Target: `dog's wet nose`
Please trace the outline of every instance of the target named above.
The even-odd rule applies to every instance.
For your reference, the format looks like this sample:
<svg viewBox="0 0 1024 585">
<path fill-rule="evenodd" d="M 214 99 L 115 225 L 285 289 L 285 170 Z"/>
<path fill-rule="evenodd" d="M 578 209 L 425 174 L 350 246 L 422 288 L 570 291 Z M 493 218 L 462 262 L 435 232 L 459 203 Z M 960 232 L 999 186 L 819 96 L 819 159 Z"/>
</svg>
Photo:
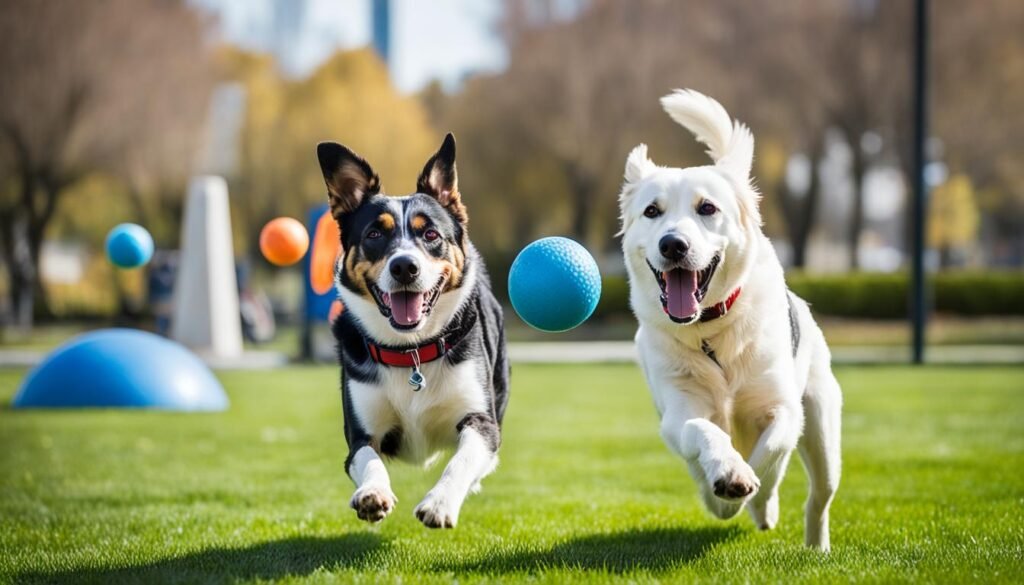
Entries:
<svg viewBox="0 0 1024 585">
<path fill-rule="evenodd" d="M 419 272 L 419 267 L 416 259 L 411 256 L 403 255 L 392 259 L 389 264 L 389 270 L 391 275 L 399 284 L 408 285 L 412 283 L 417 279 Z"/>
<path fill-rule="evenodd" d="M 685 256 L 689 248 L 689 242 L 682 236 L 675 233 L 670 233 L 663 236 L 659 242 L 659 251 L 663 257 L 671 261 L 679 261 Z"/>
</svg>

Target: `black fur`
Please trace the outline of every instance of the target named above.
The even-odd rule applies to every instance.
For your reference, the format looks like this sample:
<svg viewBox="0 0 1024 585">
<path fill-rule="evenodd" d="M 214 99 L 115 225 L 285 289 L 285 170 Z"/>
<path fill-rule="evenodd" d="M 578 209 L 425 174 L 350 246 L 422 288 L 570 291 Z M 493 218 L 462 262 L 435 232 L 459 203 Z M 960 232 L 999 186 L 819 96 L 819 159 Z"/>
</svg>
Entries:
<svg viewBox="0 0 1024 585">
<path fill-rule="evenodd" d="M 788 314 L 790 326 L 792 352 L 794 357 L 796 356 L 800 343 L 801 333 L 800 331 L 799 320 L 793 300 L 794 295 L 787 287 L 786 294 L 788 305 Z"/>
<path fill-rule="evenodd" d="M 468 412 L 452 425 L 452 443 L 467 427 L 477 431 L 495 452 L 500 445 L 500 428 L 508 400 L 510 374 L 505 345 L 502 309 L 492 293 L 485 265 L 465 235 L 466 216 L 457 187 L 454 137 L 448 135 L 438 152 L 428 161 L 418 181 L 418 193 L 401 199 L 401 217 L 397 216 L 393 200 L 379 193 L 380 180 L 366 161 L 345 147 L 334 143 L 323 143 L 318 148 L 318 156 L 327 185 L 332 214 L 339 224 L 346 263 L 368 262 L 372 265 L 387 261 L 403 241 L 412 241 L 428 256 L 445 262 L 456 256 L 463 258 L 461 278 L 448 284 L 455 287 L 472 286 L 462 304 L 448 319 L 440 335 L 452 345 L 442 359 L 450 365 L 472 362 L 486 398 L 486 412 Z M 381 383 L 381 369 L 394 367 L 377 363 L 371 358 L 366 342 L 383 345 L 370 337 L 353 313 L 344 310 L 332 325 L 340 363 L 345 435 L 350 451 L 346 461 L 346 470 L 349 474 L 353 457 L 363 446 L 372 446 L 380 455 L 401 457 L 405 434 L 401 427 L 390 428 L 380 436 L 371 436 L 355 411 L 351 391 L 352 382 L 370 385 Z M 366 292 L 344 266 L 339 266 L 338 281 L 342 287 L 365 297 Z M 373 286 L 364 272 L 358 272 L 365 286 Z M 423 237 L 427 230 L 435 230 L 441 237 Z M 415 345 L 424 345 L 433 340 L 421 340 Z M 400 351 L 411 347 L 389 347 Z M 431 392 L 429 385 L 420 392 Z M 443 318 L 440 314 L 426 318 Z"/>
<path fill-rule="evenodd" d="M 500 428 L 492 415 L 481 413 L 470 413 L 465 416 L 457 426 L 457 430 L 461 433 L 464 428 L 469 427 L 474 428 L 487 442 L 490 449 L 496 452 L 500 446 Z"/>
<path fill-rule="evenodd" d="M 456 312 L 442 333 L 443 338 L 457 341 L 443 359 L 454 365 L 469 361 L 478 363 L 479 377 L 488 397 L 488 411 L 483 413 L 468 413 L 452 431 L 457 435 L 467 426 L 478 430 L 495 452 L 500 445 L 500 429 L 509 398 L 510 369 L 505 345 L 502 310 L 491 290 L 487 273 L 479 257 L 473 254 L 467 258 L 467 268 L 478 272 L 474 289 L 460 310 Z M 374 363 L 365 344 L 367 337 L 355 318 L 349 312 L 344 312 L 334 321 L 332 329 L 337 342 L 338 355 L 342 370 L 341 374 L 345 433 L 350 452 L 346 460 L 347 473 L 354 455 L 363 446 L 376 444 L 380 454 L 392 457 L 399 456 L 402 432 L 400 428 L 391 429 L 384 437 L 371 437 L 361 425 L 352 408 L 348 381 L 353 380 L 369 383 L 377 381 L 379 368 L 390 367 Z"/>
</svg>

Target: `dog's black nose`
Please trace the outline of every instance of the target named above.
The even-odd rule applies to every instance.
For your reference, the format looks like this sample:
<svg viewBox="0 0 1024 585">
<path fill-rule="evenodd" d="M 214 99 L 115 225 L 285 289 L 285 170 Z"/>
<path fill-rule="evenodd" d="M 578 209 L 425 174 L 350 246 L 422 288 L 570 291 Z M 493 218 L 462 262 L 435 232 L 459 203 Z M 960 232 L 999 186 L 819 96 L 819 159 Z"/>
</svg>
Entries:
<svg viewBox="0 0 1024 585">
<path fill-rule="evenodd" d="M 667 259 L 673 261 L 679 261 L 685 256 L 689 248 L 689 242 L 682 236 L 675 233 L 670 233 L 663 236 L 659 242 L 659 250 L 662 256 Z"/>
<path fill-rule="evenodd" d="M 403 255 L 392 259 L 389 264 L 389 270 L 392 276 L 399 284 L 408 285 L 412 283 L 417 279 L 419 272 L 419 267 L 416 259 L 411 256 Z"/>
</svg>

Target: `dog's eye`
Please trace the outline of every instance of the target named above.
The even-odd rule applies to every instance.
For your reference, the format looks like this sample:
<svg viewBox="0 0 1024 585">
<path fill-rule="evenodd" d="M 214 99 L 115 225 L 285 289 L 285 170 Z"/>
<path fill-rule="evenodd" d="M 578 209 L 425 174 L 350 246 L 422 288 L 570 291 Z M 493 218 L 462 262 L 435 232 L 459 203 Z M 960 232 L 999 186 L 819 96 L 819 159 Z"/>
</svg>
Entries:
<svg viewBox="0 0 1024 585">
<path fill-rule="evenodd" d="M 718 208 L 713 204 L 709 202 L 703 202 L 698 208 L 698 214 L 704 216 L 708 216 L 712 215 L 718 211 Z"/>
<path fill-rule="evenodd" d="M 423 236 L 425 240 L 431 242 L 437 240 L 440 236 L 439 232 L 434 229 L 429 229 L 424 232 Z"/>
<path fill-rule="evenodd" d="M 650 218 L 655 218 L 661 216 L 662 212 L 657 206 L 652 204 L 645 208 L 643 213 L 645 217 Z"/>
<path fill-rule="evenodd" d="M 377 229 L 372 229 L 367 232 L 366 237 L 368 239 L 376 239 L 382 237 L 382 232 Z"/>
</svg>

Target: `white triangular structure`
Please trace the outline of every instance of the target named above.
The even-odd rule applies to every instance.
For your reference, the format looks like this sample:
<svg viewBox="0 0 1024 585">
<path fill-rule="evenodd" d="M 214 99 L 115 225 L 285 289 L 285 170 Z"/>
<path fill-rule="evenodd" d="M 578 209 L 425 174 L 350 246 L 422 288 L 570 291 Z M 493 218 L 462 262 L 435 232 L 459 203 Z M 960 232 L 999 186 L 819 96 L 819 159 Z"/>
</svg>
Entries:
<svg viewBox="0 0 1024 585">
<path fill-rule="evenodd" d="M 171 337 L 204 357 L 233 358 L 241 356 L 243 348 L 227 186 L 225 180 L 218 176 L 200 176 L 192 179 L 187 196 L 181 240 L 181 257 L 176 281 L 174 314 L 171 326 Z"/>
</svg>

